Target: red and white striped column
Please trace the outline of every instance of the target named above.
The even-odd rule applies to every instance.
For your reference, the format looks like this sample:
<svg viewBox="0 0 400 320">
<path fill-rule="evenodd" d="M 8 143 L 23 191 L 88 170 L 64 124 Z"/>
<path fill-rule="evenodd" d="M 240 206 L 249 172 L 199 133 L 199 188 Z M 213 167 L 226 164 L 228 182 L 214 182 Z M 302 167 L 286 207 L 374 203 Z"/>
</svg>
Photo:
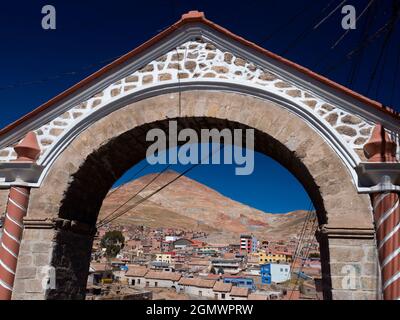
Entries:
<svg viewBox="0 0 400 320">
<path fill-rule="evenodd" d="M 0 248 L 0 300 L 10 300 L 12 293 L 20 246 L 23 230 L 23 219 L 27 212 L 29 202 L 30 188 L 25 186 L 12 186 L 10 190 L 6 211 Z M 14 149 L 17 154 L 16 162 L 23 162 L 34 163 L 40 153 L 40 149 L 37 141 L 36 136 L 33 132 L 29 132 L 26 136 Z"/>
<path fill-rule="evenodd" d="M 382 192 L 371 195 L 373 207 L 377 242 L 380 266 L 381 270 L 383 295 L 385 300 L 400 300 L 400 216 L 399 193 L 395 192 Z M 392 141 L 381 125 L 376 125 L 373 131 L 370 139 L 364 147 L 364 151 L 367 157 L 369 162 L 397 162 L 396 157 L 396 143 Z"/>
</svg>

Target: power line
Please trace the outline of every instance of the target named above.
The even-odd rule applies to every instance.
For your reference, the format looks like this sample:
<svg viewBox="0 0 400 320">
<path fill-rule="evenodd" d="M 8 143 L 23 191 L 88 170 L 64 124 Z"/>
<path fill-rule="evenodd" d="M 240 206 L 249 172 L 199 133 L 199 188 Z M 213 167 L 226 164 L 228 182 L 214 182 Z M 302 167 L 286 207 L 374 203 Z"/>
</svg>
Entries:
<svg viewBox="0 0 400 320">
<path fill-rule="evenodd" d="M 137 176 L 147 168 L 151 165 L 147 162 L 146 163 L 146 164 L 131 177 L 130 176 L 130 180 L 126 182 L 121 184 L 115 188 L 110 192 L 106 195 L 106 198 L 110 197 L 113 194 L 121 188 L 127 184 L 133 179 Z"/>
<path fill-rule="evenodd" d="M 183 172 L 163 186 L 158 189 L 147 196 L 139 200 L 131 206 L 116 215 L 109 220 L 100 224 L 98 227 L 101 227 L 106 224 L 111 222 L 120 217 L 129 211 L 133 209 L 150 198 L 157 193 L 161 191 L 172 183 L 177 180 L 196 166 L 198 165 L 198 164 L 191 167 Z"/>
<path fill-rule="evenodd" d="M 312 28 L 315 30 L 325 21 L 331 16 L 346 2 L 348 1 L 346 0 L 344 0 L 336 7 L 325 17 L 318 23 Z"/>
<path fill-rule="evenodd" d="M 382 78 L 384 74 L 387 60 L 388 54 L 388 50 L 389 46 L 388 44 L 384 50 L 383 59 L 383 61 L 380 73 L 378 70 L 377 74 L 379 74 L 379 77 L 377 83 L 375 92 L 375 96 L 378 96 L 379 90 L 380 92 L 381 82 Z"/>
<path fill-rule="evenodd" d="M 28 86 L 41 84 L 46 83 L 50 81 L 56 80 L 67 76 L 73 76 L 77 75 L 82 72 L 100 65 L 103 65 L 111 62 L 121 57 L 123 55 L 120 55 L 115 57 L 103 60 L 102 61 L 85 66 L 74 71 L 70 71 L 61 73 L 57 75 L 49 76 L 42 79 L 29 81 L 25 82 L 19 82 L 11 84 L 0 86 L 0 91 L 5 91 L 3 90 L 11 89 Z"/>
<path fill-rule="evenodd" d="M 366 7 L 364 9 L 356 19 L 355 23 L 356 22 L 357 23 L 358 21 L 369 8 L 375 0 L 370 0 Z M 350 31 L 352 29 L 347 29 L 341 37 L 335 42 L 331 48 L 332 49 L 334 49 L 342 40 Z"/>
<path fill-rule="evenodd" d="M 396 88 L 396 84 L 398 77 L 398 72 L 400 64 L 400 44 L 399 42 L 398 51 L 396 64 L 395 66 L 393 79 L 392 86 L 391 90 L 390 103 L 393 104 L 394 93 Z"/>
<path fill-rule="evenodd" d="M 372 24 L 376 17 L 376 14 L 373 14 L 375 8 L 377 4 L 378 3 L 374 2 L 374 6 L 369 10 L 367 10 L 367 16 L 362 33 L 360 39 L 361 44 L 368 36 L 369 29 L 371 28 Z M 359 58 L 355 61 L 354 62 L 347 81 L 348 87 L 352 88 L 355 78 L 355 77 L 362 63 L 363 58 L 364 54 L 364 50 L 362 50 L 361 49 Z"/>
<path fill-rule="evenodd" d="M 284 56 L 285 55 L 292 49 L 297 46 L 300 41 L 307 37 L 310 33 L 316 29 L 314 26 L 314 28 L 312 27 L 316 21 L 318 21 L 319 17 L 316 17 L 318 18 L 314 20 L 315 22 L 313 22 L 305 28 L 301 34 L 296 38 L 283 50 L 281 54 Z M 319 16 L 321 15 L 320 13 Z"/>
<path fill-rule="evenodd" d="M 171 165 L 172 164 L 168 164 L 167 166 L 154 177 L 138 191 L 126 201 L 119 206 L 104 218 L 103 219 L 99 221 L 98 225 L 103 225 L 110 222 L 107 222 L 108 219 L 119 210 L 128 203 L 132 200 L 143 191 L 153 182 L 159 177 L 167 170 L 168 170 Z"/>
<path fill-rule="evenodd" d="M 311 218 L 313 213 L 312 208 L 313 208 L 311 200 L 310 203 L 307 214 L 306 218 L 301 228 L 301 230 L 298 242 L 296 247 L 292 262 L 290 266 L 291 272 L 295 269 L 294 268 L 296 261 L 302 250 L 303 245 L 303 241 L 306 233 L 307 227 Z"/>
<path fill-rule="evenodd" d="M 325 68 L 324 73 L 330 73 L 338 68 L 343 66 L 345 61 L 351 59 L 355 56 L 359 54 L 360 50 L 362 50 L 369 46 L 372 42 L 381 36 L 384 31 L 389 27 L 389 22 L 388 22 L 373 34 L 370 36 L 363 42 L 356 47 L 354 48 L 345 55 L 343 59 L 342 59 L 337 63 L 329 67 Z"/>
<path fill-rule="evenodd" d="M 376 32 L 366 39 L 365 43 L 363 43 L 349 52 L 346 56 L 350 58 L 351 57 L 355 54 L 356 54 L 362 49 L 370 44 L 370 43 L 378 38 L 390 27 L 391 23 L 389 20 L 388 22 L 384 24 L 381 28 L 376 31 Z"/>
<path fill-rule="evenodd" d="M 370 88 L 371 86 L 372 88 L 372 82 L 378 72 L 378 71 L 379 66 L 383 56 L 383 62 L 381 71 L 377 85 L 376 89 L 375 94 L 377 97 L 381 84 L 381 79 L 384 73 L 387 57 L 387 53 L 389 45 L 389 40 L 395 30 L 396 22 L 398 20 L 400 12 L 400 4 L 394 0 L 393 1 L 393 6 L 392 15 L 390 21 L 390 28 L 388 31 L 381 49 L 380 54 L 373 73 L 368 84 L 367 94 L 369 92 Z"/>
<path fill-rule="evenodd" d="M 197 163 L 192 165 L 192 166 L 185 170 L 180 174 L 176 177 L 164 185 L 147 196 L 139 200 L 131 206 L 126 209 L 123 211 L 117 214 L 109 220 L 104 223 L 104 218 L 103 221 L 96 227 L 101 227 L 106 224 L 111 222 L 125 214 L 150 198 L 154 195 L 161 191 L 180 178 L 184 175 L 186 174 L 196 167 L 200 165 L 204 161 L 201 161 Z M 222 146 L 218 149 L 214 150 L 213 154 L 218 151 L 220 151 L 223 149 L 224 145 L 220 145 Z M 132 197 L 130 198 L 132 199 L 142 191 L 138 191 L 140 192 L 138 193 Z M 210 156 L 210 152 L 208 154 L 204 159 Z M 143 190 L 145 189 L 144 187 Z"/>
<path fill-rule="evenodd" d="M 306 218 L 303 224 L 301 229 L 299 238 L 296 249 L 294 255 L 294 257 L 297 257 L 300 250 L 302 240 L 304 236 L 305 230 L 306 232 L 307 225 L 311 217 L 311 209 L 312 205 L 310 200 L 310 205 L 307 213 Z"/>
<path fill-rule="evenodd" d="M 391 37 L 392 33 L 394 29 L 394 25 L 396 21 L 398 18 L 398 13 L 396 12 L 397 13 L 393 13 L 393 15 L 391 19 L 390 18 L 389 28 L 384 39 L 384 41 L 378 56 L 378 58 L 367 86 L 367 94 L 368 94 L 371 88 L 373 81 L 374 80 L 379 66 L 382 59 L 384 53 Z"/>
<path fill-rule="evenodd" d="M 397 16 L 398 19 L 398 17 L 399 11 L 397 7 L 398 4 L 395 2 L 393 2 L 393 7 L 394 5 L 393 11 L 392 18 L 387 21 L 386 23 L 370 36 L 366 38 L 363 42 L 346 54 L 345 57 L 336 64 L 325 69 L 324 73 L 329 73 L 344 65 L 344 63 L 347 59 L 351 59 L 355 56 L 359 54 L 360 50 L 362 53 L 362 50 L 369 46 L 373 41 L 377 39 L 383 34 L 390 28 L 392 23 L 394 24 L 393 20 L 393 16 Z"/>
<path fill-rule="evenodd" d="M 280 32 L 287 27 L 293 23 L 299 16 L 303 15 L 305 11 L 306 11 L 310 8 L 315 5 L 315 0 L 311 0 L 311 1 L 306 4 L 306 5 L 301 7 L 299 11 L 289 18 L 289 20 L 285 23 L 281 25 L 267 35 L 267 37 L 260 42 L 263 43 L 269 40 L 275 36 L 276 34 Z M 333 0 L 329 3 L 331 3 L 335 0 Z M 326 9 L 327 8 L 323 9 L 326 10 Z"/>
<path fill-rule="evenodd" d="M 298 272 L 296 281 L 292 289 L 291 293 L 289 297 L 289 300 L 291 300 L 292 296 L 297 285 L 306 260 L 308 259 L 309 253 L 311 249 L 311 247 L 314 241 L 313 240 L 314 235 L 315 231 L 315 225 L 317 221 L 316 217 L 314 217 L 311 227 L 309 235 L 306 239 L 308 239 L 306 242 L 307 246 L 305 254 L 302 251 L 302 263 L 300 267 Z"/>
<path fill-rule="evenodd" d="M 297 258 L 298 252 L 299 252 L 303 237 L 304 237 L 304 233 L 306 229 L 306 227 L 311 216 L 310 212 L 311 212 L 313 206 L 311 201 L 310 199 L 310 204 L 309 204 L 306 217 L 303 223 L 300 228 L 299 237 L 293 256 L 292 262 L 290 266 L 291 270 L 293 270 L 293 267 Z"/>
</svg>

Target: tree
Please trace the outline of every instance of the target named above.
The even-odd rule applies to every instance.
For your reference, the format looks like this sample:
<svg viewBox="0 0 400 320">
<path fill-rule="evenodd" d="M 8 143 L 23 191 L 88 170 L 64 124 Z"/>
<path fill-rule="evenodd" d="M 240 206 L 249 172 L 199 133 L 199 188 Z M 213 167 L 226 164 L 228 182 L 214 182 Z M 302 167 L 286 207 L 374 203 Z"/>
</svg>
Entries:
<svg viewBox="0 0 400 320">
<path fill-rule="evenodd" d="M 116 256 L 124 246 L 125 241 L 124 237 L 120 231 L 115 230 L 113 231 L 109 231 L 102 237 L 101 242 L 101 246 L 102 248 L 106 248 L 106 255 L 108 258 L 112 258 Z"/>
<path fill-rule="evenodd" d="M 216 271 L 214 267 L 211 267 L 210 272 L 212 274 L 216 274 Z"/>
<path fill-rule="evenodd" d="M 218 274 L 224 274 L 224 271 L 222 267 L 221 266 L 218 270 Z"/>
</svg>

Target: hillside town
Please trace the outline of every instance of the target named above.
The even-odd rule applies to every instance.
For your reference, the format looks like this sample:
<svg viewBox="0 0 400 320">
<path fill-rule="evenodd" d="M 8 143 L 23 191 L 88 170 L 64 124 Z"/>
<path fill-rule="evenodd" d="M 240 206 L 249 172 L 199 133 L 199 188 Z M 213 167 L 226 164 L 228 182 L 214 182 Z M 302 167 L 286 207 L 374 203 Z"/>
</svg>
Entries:
<svg viewBox="0 0 400 320">
<path fill-rule="evenodd" d="M 87 299 L 134 300 L 198 300 L 202 299 L 229 300 L 322 300 L 321 279 L 321 268 L 318 243 L 314 240 L 299 248 L 296 236 L 286 240 L 258 239 L 252 234 L 239 234 L 236 243 L 227 244 L 207 243 L 207 233 L 169 228 L 154 228 L 143 226 L 112 226 L 99 228 L 93 246 L 87 286 Z M 119 234 L 119 240 L 113 242 L 112 248 L 119 248 L 111 254 L 106 239 L 111 234 Z"/>
</svg>

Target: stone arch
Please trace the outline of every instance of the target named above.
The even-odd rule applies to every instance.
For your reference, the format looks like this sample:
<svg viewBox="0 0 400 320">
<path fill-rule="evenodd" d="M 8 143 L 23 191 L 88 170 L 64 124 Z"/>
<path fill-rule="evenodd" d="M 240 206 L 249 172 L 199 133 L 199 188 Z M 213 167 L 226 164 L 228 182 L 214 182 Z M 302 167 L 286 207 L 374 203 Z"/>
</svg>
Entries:
<svg viewBox="0 0 400 320">
<path fill-rule="evenodd" d="M 363 297 L 376 298 L 376 275 L 374 267 L 376 261 L 371 210 L 368 196 L 359 194 L 349 171 L 343 161 L 322 136 L 303 119 L 274 102 L 244 94 L 220 91 L 191 90 L 183 92 L 163 94 L 129 104 L 103 117 L 81 132 L 59 155 L 46 176 L 40 189 L 33 189 L 21 252 L 24 256 L 33 255 L 33 259 L 37 259 L 33 246 L 40 247 L 40 264 L 55 267 L 58 284 L 57 290 L 36 290 L 37 297 L 56 298 L 83 298 L 94 228 L 102 201 L 112 184 L 130 167 L 144 158 L 146 146 L 144 139 L 147 129 L 164 125 L 168 119 L 178 119 L 180 126 L 198 129 L 204 127 L 231 127 L 254 128 L 256 132 L 256 149 L 274 158 L 292 172 L 304 185 L 316 207 L 320 228 L 319 237 L 324 261 L 323 269 L 326 298 L 352 298 Z M 357 268 L 357 287 L 349 290 L 341 286 L 342 276 L 341 266 L 352 262 Z M 14 298 L 25 298 L 27 293 L 25 279 L 21 275 L 25 263 L 19 263 Z M 37 269 L 35 276 L 38 281 L 43 279 L 43 271 Z M 179 114 L 178 102 L 179 98 L 181 109 Z"/>
</svg>

